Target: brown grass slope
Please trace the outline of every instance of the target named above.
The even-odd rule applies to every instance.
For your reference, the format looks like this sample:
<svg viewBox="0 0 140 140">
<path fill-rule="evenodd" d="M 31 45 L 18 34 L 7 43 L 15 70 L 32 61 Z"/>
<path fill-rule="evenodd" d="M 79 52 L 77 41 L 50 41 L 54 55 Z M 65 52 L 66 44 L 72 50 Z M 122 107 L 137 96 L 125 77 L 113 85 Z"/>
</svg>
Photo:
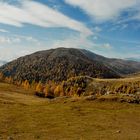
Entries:
<svg viewBox="0 0 140 140">
<path fill-rule="evenodd" d="M 67 98 L 68 99 L 63 98 L 59 100 L 52 100 L 50 101 L 46 99 L 36 97 L 31 95 L 33 93 L 25 90 L 21 88 L 18 88 L 15 86 L 3 83 L 0 83 L 0 140 L 62 140 L 113 140 L 140 140 L 140 134 L 139 132 L 140 128 L 140 106 L 135 104 L 120 103 L 112 102 L 98 102 L 94 101 L 78 100 Z"/>
</svg>

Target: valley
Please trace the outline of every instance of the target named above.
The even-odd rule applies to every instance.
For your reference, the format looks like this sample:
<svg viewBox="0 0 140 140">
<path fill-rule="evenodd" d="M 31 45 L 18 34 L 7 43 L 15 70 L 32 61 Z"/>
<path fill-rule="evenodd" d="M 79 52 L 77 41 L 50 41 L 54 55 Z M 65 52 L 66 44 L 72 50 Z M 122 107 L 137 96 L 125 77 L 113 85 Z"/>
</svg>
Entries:
<svg viewBox="0 0 140 140">
<path fill-rule="evenodd" d="M 140 140 L 140 0 L 46 0 L 0 0 L 0 140 Z"/>
<path fill-rule="evenodd" d="M 140 139 L 139 129 L 140 117 L 140 77 L 139 73 L 140 69 L 140 63 L 138 62 L 106 58 L 88 51 L 78 49 L 58 48 L 39 52 L 19 58 L 0 67 L 0 140 L 69 140 L 91 140 L 95 139 L 100 140 L 100 139 L 107 140 L 125 140 L 132 139 L 136 140 Z"/>
<path fill-rule="evenodd" d="M 122 140 L 133 139 L 140 139 L 139 129 L 140 129 L 139 122 L 140 124 L 140 106 L 136 104 L 121 103 L 112 101 L 90 101 L 84 100 L 77 98 L 60 98 L 51 100 L 37 97 L 32 95 L 32 91 L 30 91 L 20 88 L 20 89 L 15 86 L 3 83 L 0 83 L 0 139 L 3 140 L 9 139 L 18 140 L 40 140 L 55 140 L 59 139 L 64 140 L 85 140 L 102 139 L 107 140 L 118 139 Z"/>
</svg>

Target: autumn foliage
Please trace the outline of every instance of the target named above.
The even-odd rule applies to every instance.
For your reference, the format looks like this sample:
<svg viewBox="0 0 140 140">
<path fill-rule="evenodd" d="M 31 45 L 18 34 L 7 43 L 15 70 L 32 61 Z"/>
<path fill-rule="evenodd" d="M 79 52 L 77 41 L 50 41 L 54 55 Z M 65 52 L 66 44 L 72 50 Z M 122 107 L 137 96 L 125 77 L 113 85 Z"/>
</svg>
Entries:
<svg viewBox="0 0 140 140">
<path fill-rule="evenodd" d="M 20 86 L 27 90 L 31 89 L 34 90 L 36 95 L 42 97 L 49 98 L 53 98 L 61 96 L 67 96 L 71 97 L 75 96 L 82 97 L 80 96 L 98 95 L 98 96 L 106 94 L 135 94 L 139 93 L 140 95 L 140 78 L 134 79 L 129 78 L 123 79 L 110 80 L 94 79 L 90 77 L 86 76 L 83 76 L 73 77 L 65 81 L 61 82 L 47 81 L 49 82 L 45 83 L 41 82 L 42 81 L 36 82 L 35 80 L 31 81 L 26 80 L 22 81 L 17 81 L 15 80 L 10 76 L 5 77 L 1 72 L 0 74 L 0 80 L 5 82 L 15 84 L 15 85 Z"/>
</svg>

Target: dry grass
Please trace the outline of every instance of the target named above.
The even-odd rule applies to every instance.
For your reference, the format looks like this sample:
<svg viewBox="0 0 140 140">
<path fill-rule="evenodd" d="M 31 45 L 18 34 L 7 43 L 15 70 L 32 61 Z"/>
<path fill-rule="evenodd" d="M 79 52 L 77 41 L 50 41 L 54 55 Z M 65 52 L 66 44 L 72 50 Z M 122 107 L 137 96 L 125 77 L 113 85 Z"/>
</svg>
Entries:
<svg viewBox="0 0 140 140">
<path fill-rule="evenodd" d="M 102 102 L 90 101 L 66 98 L 57 99 L 50 101 L 46 99 L 38 98 L 32 95 L 27 95 L 26 90 L 20 89 L 10 85 L 1 83 L 0 86 L 0 140 L 36 140 L 119 140 L 136 140 L 140 139 L 140 132 L 139 134 L 140 126 L 140 106 L 135 104 L 131 104 L 112 102 Z M 9 92 L 8 89 L 12 89 Z M 20 94 L 25 93 L 26 94 Z"/>
</svg>

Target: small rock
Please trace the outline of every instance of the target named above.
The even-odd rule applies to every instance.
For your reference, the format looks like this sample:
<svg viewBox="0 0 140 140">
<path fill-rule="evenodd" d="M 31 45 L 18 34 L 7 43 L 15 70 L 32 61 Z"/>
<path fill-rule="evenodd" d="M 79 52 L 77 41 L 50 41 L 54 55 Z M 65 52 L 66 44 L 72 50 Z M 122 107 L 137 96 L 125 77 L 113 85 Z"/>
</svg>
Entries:
<svg viewBox="0 0 140 140">
<path fill-rule="evenodd" d="M 91 100 L 95 100 L 96 98 L 96 96 L 94 95 L 89 95 L 91 96 L 84 97 L 84 99 L 90 101 Z"/>
<path fill-rule="evenodd" d="M 121 133 L 121 130 L 117 130 L 116 133 Z"/>
</svg>

